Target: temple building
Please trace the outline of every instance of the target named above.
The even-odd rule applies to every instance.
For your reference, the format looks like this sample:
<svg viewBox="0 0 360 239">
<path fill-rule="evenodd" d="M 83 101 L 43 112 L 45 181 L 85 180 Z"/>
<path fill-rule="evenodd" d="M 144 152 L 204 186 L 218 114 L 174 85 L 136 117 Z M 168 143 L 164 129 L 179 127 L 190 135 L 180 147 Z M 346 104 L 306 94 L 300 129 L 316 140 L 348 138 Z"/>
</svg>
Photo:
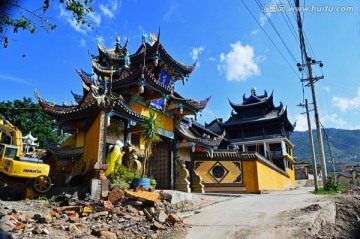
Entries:
<svg viewBox="0 0 360 239">
<path fill-rule="evenodd" d="M 210 134 L 205 137 L 192 128 L 191 121 L 184 120 L 184 116 L 192 115 L 196 118 L 199 111 L 203 110 L 209 102 L 210 97 L 200 101 L 184 98 L 175 91 L 176 82 L 186 83 L 196 64 L 186 66 L 173 59 L 160 42 L 160 30 L 157 37 L 149 44 L 144 37 L 140 46 L 134 54 L 130 54 L 128 50 L 128 41 L 122 46 L 119 37 L 116 41 L 114 48 L 106 48 L 98 42 L 98 55 L 89 54 L 92 67 L 92 73 L 81 70 L 76 71 L 81 80 L 82 86 L 81 94 L 71 92 L 75 100 L 68 106 L 65 102 L 61 105 L 42 99 L 36 91 L 35 95 L 44 111 L 57 121 L 61 132 L 70 135 L 59 147 L 48 144 L 48 149 L 53 155 L 55 159 L 51 166 L 51 176 L 56 179 L 58 184 L 62 184 L 77 176 L 92 175 L 92 172 L 106 169 L 106 157 L 109 146 L 120 140 L 125 143 L 129 142 L 136 147 L 139 157 L 144 153 L 144 146 L 139 122 L 149 116 L 150 111 L 155 112 L 159 118 L 159 133 L 163 141 L 156 143 L 150 163 L 150 173 L 157 181 L 157 187 L 165 189 L 176 189 L 176 159 L 177 151 L 188 153 L 189 152 L 213 152 L 220 143 L 222 138 Z M 187 192 L 190 185 L 185 185 Z"/>
<path fill-rule="evenodd" d="M 224 122 L 222 119 L 217 119 L 208 124 L 204 124 L 206 129 L 219 135 L 225 133 L 225 138 L 221 143 L 218 149 L 211 156 L 201 153 L 193 153 L 194 166 L 199 175 L 203 178 L 206 191 L 225 191 L 234 192 L 238 191 L 257 192 L 264 190 L 280 190 L 294 188 L 296 187 L 294 168 L 294 159 L 292 153 L 293 144 L 289 140 L 290 135 L 295 128 L 289 121 L 287 117 L 287 108 L 280 102 L 280 106 L 275 106 L 273 102 L 273 93 L 269 96 L 266 90 L 263 95 L 257 95 L 255 87 L 253 88 L 249 97 L 243 96 L 243 101 L 239 104 L 234 103 L 229 100 L 230 105 L 233 109 L 228 120 Z"/>
</svg>

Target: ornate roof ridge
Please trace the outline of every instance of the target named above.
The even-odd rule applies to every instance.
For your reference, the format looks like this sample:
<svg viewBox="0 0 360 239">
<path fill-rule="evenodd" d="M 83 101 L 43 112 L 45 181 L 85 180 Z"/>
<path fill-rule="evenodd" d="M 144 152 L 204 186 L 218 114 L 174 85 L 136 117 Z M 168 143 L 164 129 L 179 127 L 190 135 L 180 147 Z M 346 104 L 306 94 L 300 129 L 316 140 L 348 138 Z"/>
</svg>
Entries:
<svg viewBox="0 0 360 239">
<path fill-rule="evenodd" d="M 127 52 L 128 42 L 128 38 L 123 48 L 118 48 L 118 41 L 116 44 L 115 48 L 106 48 L 98 41 L 97 43 L 100 56 L 101 54 L 105 55 L 111 59 L 118 60 L 123 60 L 125 52 Z M 120 57 L 120 54 L 124 54 L 122 55 Z"/>
<path fill-rule="evenodd" d="M 117 72 L 119 70 L 117 69 L 116 68 L 112 70 L 107 68 L 106 68 L 97 62 L 98 61 L 92 60 L 92 65 L 94 69 L 101 73 L 110 74 L 112 73 L 113 74 Z"/>
<path fill-rule="evenodd" d="M 174 99 L 175 101 L 179 101 L 183 103 L 187 104 L 193 107 L 198 110 L 203 110 L 207 105 L 211 98 L 211 96 L 208 97 L 201 101 L 202 100 L 195 100 L 191 98 L 188 98 L 186 99 L 176 92 L 174 92 L 174 93 L 170 95 L 170 98 Z"/>
<path fill-rule="evenodd" d="M 211 138 L 211 137 L 207 135 L 203 135 L 202 138 L 196 136 L 189 130 L 189 126 L 184 124 L 185 123 L 180 123 L 180 125 L 175 126 L 175 129 L 181 136 L 182 137 L 189 141 L 193 143 L 198 144 L 204 147 L 216 148 L 221 142 L 223 138 L 221 137 L 215 138 L 217 137 Z"/>
<path fill-rule="evenodd" d="M 152 46 L 146 42 L 146 50 L 145 55 L 146 53 L 146 59 L 151 59 L 153 58 L 153 54 L 157 54 L 160 59 L 161 57 L 159 56 L 163 55 L 167 61 L 172 63 L 174 66 L 176 68 L 186 75 L 187 75 L 193 72 L 197 64 L 197 62 L 196 62 L 190 66 L 185 65 L 175 60 L 165 49 L 158 39 Z M 137 51 L 137 52 L 131 55 L 130 56 L 131 62 L 138 62 L 143 61 L 144 47 L 142 44 Z"/>
</svg>

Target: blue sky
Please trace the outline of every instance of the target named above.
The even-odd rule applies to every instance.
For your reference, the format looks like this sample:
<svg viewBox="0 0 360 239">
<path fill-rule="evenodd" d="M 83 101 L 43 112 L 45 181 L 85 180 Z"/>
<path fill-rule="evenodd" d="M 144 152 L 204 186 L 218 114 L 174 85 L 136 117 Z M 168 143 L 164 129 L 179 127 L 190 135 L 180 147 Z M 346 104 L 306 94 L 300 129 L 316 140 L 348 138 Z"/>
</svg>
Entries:
<svg viewBox="0 0 360 239">
<path fill-rule="evenodd" d="M 303 101 L 303 89 L 300 80 L 302 74 L 297 71 L 296 62 L 300 62 L 300 53 L 294 14 L 289 8 L 289 1 L 285 0 L 260 1 L 262 5 L 275 4 L 285 5 L 285 12 L 266 13 L 284 42 L 285 46 L 255 1 L 244 1 L 258 22 L 258 24 L 240 0 L 213 1 L 190 0 L 178 1 L 164 1 L 116 0 L 100 1 L 94 0 L 94 13 L 88 17 L 94 26 L 93 30 L 82 27 L 76 27 L 66 11 L 56 1 L 52 2 L 47 14 L 58 27 L 53 33 L 38 32 L 35 36 L 25 32 L 10 35 L 9 48 L 0 48 L 0 78 L 1 90 L 0 101 L 20 99 L 25 96 L 33 98 L 34 88 L 46 100 L 60 104 L 64 101 L 70 103 L 73 99 L 70 92 L 82 93 L 81 81 L 76 73 L 75 68 L 91 72 L 91 63 L 88 53 L 97 54 L 97 40 L 109 48 L 113 48 L 117 35 L 123 44 L 128 38 L 130 54 L 135 53 L 141 43 L 141 34 L 157 33 L 161 27 L 161 41 L 167 51 L 178 61 L 190 66 L 198 60 L 198 67 L 190 76 L 188 83 L 184 86 L 179 82 L 176 89 L 182 96 L 202 100 L 211 95 L 211 100 L 199 119 L 201 123 L 212 121 L 215 117 L 227 119 L 232 111 L 227 98 L 236 103 L 241 103 L 243 94 L 249 95 L 252 87 L 256 87 L 259 95 L 266 90 L 270 93 L 274 89 L 274 102 L 277 106 L 281 100 L 288 108 L 289 119 L 297 124 L 296 130 L 306 130 L 306 117 L 301 114 L 304 110 L 296 106 Z M 324 63 L 323 70 L 315 66 L 314 70 L 316 75 L 324 74 L 326 78 L 316 83 L 320 118 L 323 125 L 328 128 L 360 129 L 360 97 L 360 5 L 359 1 L 317 0 L 307 0 L 305 5 L 313 9 L 302 12 L 305 33 L 309 43 L 308 50 L 311 57 Z M 30 1 L 30 8 L 37 8 L 42 5 L 42 1 Z M 312 101 L 309 87 L 304 87 L 304 97 Z M 337 12 L 336 7 L 352 7 L 348 12 Z M 266 35 L 259 24 L 263 27 L 271 40 Z M 292 32 L 292 25 L 296 31 L 296 36 Z"/>
</svg>

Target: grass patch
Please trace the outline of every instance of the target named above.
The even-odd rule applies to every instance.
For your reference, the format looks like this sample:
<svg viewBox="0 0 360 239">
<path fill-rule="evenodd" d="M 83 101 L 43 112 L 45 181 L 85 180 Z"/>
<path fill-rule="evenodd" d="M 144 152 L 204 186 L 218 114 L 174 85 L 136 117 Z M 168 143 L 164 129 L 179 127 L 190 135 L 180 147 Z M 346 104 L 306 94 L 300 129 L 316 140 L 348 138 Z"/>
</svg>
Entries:
<svg viewBox="0 0 360 239">
<path fill-rule="evenodd" d="M 343 191 L 347 188 L 345 187 L 347 186 L 341 184 L 337 185 L 335 188 L 331 188 L 327 190 L 326 190 L 322 187 L 320 187 L 318 191 L 313 190 L 311 191 L 310 192 L 316 195 L 335 195 L 342 191 Z"/>
</svg>

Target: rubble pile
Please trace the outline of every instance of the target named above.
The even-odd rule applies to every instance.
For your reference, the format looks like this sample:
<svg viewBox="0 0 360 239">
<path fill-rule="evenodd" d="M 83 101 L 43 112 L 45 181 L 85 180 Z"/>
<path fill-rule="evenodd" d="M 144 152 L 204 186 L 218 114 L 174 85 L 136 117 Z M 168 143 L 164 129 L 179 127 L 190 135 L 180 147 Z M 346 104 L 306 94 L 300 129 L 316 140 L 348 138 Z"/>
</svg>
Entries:
<svg viewBox="0 0 360 239">
<path fill-rule="evenodd" d="M 355 195 L 360 195 L 360 187 L 358 186 L 352 185 L 348 185 L 344 191 L 342 191 L 342 194 Z"/>
<path fill-rule="evenodd" d="M 123 191 L 117 188 L 113 189 L 109 194 L 107 201 L 98 201 L 92 200 L 89 196 L 83 200 L 78 200 L 76 193 L 74 195 L 64 194 L 52 197 L 50 200 L 26 200 L 21 203 L 15 204 L 11 204 L 0 200 L 0 221 L 1 225 L 0 230 L 0 238 L 60 238 L 64 239 L 71 238 L 170 238 L 183 238 L 188 227 L 183 223 L 179 213 L 194 210 L 194 202 L 186 200 L 173 204 L 171 202 L 171 195 L 163 192 L 150 192 L 143 190 L 141 187 L 134 191 Z"/>
</svg>

